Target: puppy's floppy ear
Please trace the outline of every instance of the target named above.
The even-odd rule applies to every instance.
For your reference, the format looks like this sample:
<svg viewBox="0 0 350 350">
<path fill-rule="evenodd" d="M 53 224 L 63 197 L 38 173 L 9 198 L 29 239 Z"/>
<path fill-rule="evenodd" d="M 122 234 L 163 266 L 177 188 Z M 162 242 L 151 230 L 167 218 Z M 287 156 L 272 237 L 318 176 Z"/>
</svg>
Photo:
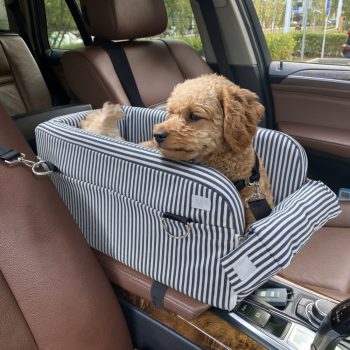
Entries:
<svg viewBox="0 0 350 350">
<path fill-rule="evenodd" d="M 224 136 L 225 140 L 230 146 L 235 153 L 242 151 L 250 145 L 257 130 L 257 126 L 264 114 L 265 109 L 258 101 L 258 96 L 254 93 L 248 90 L 239 88 L 238 86 L 228 81 L 224 86 L 222 92 L 222 104 L 224 116 Z"/>
</svg>

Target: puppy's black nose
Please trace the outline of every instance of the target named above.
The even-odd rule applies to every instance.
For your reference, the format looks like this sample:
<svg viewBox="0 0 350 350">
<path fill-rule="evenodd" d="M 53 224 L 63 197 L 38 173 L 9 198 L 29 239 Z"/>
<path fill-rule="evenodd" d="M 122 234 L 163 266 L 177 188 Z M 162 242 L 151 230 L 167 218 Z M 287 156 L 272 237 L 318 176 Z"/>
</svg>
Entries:
<svg viewBox="0 0 350 350">
<path fill-rule="evenodd" d="M 153 135 L 156 141 L 159 145 L 164 141 L 167 136 L 167 133 L 164 131 L 157 131 L 159 132 L 154 132 L 154 134 Z"/>
</svg>

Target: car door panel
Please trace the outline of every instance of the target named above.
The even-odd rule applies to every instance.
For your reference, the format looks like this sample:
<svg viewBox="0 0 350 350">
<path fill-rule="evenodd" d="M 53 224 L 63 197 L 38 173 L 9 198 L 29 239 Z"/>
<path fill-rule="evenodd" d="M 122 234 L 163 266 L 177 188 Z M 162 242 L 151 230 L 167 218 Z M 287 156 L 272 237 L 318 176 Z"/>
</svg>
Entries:
<svg viewBox="0 0 350 350">
<path fill-rule="evenodd" d="M 348 165 L 350 158 L 350 116 L 348 112 L 350 108 L 350 71 L 347 67 L 335 66 L 315 65 L 313 70 L 312 65 L 300 63 L 284 63 L 281 68 L 280 62 L 273 62 L 270 67 L 271 89 L 274 107 L 275 125 L 277 129 L 290 135 L 299 141 L 307 149 L 310 165 L 310 175 L 321 179 L 326 182 L 336 191 L 341 187 L 346 187 L 350 173 Z"/>
<path fill-rule="evenodd" d="M 300 123 L 286 122 L 281 122 L 278 129 L 292 136 L 300 142 L 303 146 L 320 152 L 324 152 L 328 154 L 350 159 L 350 131 L 324 127 L 312 126 Z"/>
<path fill-rule="evenodd" d="M 275 110 L 275 120 L 278 129 L 289 134 L 297 139 L 305 146 L 320 151 L 350 159 L 350 126 L 348 113 L 350 106 L 350 83 L 336 80 L 334 82 L 320 78 L 314 79 L 309 78 L 305 79 L 296 75 L 289 76 L 280 84 L 274 84 L 271 86 Z"/>
</svg>

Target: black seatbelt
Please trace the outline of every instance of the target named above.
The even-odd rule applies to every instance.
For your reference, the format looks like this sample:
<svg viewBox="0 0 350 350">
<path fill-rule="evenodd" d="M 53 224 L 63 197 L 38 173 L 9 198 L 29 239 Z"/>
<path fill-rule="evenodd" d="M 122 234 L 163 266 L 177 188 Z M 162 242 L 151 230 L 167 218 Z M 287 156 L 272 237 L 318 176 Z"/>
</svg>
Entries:
<svg viewBox="0 0 350 350">
<path fill-rule="evenodd" d="M 75 22 L 82 38 L 85 46 L 89 46 L 92 44 L 92 40 L 86 29 L 82 16 L 80 13 L 79 8 L 76 1 L 74 0 L 66 0 L 66 3 Z"/>
<path fill-rule="evenodd" d="M 94 43 L 98 46 L 100 46 L 106 50 L 113 65 L 115 71 L 128 98 L 132 106 L 145 107 L 136 84 L 130 65 L 124 50 L 122 46 L 115 42 L 105 40 L 101 39 L 95 38 Z"/>
<path fill-rule="evenodd" d="M 213 0 L 199 0 L 200 9 L 206 24 L 207 30 L 213 50 L 214 50 L 217 61 L 220 73 L 225 76 L 230 80 L 234 82 L 235 80 L 228 61 L 223 41 L 222 35 L 220 31 L 220 27 L 216 11 Z"/>
</svg>

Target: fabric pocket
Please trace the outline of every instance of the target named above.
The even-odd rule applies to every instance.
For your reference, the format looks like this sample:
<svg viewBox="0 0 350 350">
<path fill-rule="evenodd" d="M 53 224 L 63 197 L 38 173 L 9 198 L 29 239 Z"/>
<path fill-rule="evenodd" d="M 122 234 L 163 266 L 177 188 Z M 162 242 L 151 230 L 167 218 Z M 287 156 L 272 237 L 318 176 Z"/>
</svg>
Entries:
<svg viewBox="0 0 350 350">
<path fill-rule="evenodd" d="M 67 206 L 81 229 L 90 246 L 122 262 L 140 272 L 166 285 L 203 302 L 225 309 L 231 302 L 231 289 L 220 263 L 220 258 L 224 256 L 237 247 L 239 235 L 235 234 L 233 229 L 194 222 L 176 214 L 167 215 L 157 210 L 111 190 L 59 174 L 54 174 L 53 180 Z"/>
</svg>

